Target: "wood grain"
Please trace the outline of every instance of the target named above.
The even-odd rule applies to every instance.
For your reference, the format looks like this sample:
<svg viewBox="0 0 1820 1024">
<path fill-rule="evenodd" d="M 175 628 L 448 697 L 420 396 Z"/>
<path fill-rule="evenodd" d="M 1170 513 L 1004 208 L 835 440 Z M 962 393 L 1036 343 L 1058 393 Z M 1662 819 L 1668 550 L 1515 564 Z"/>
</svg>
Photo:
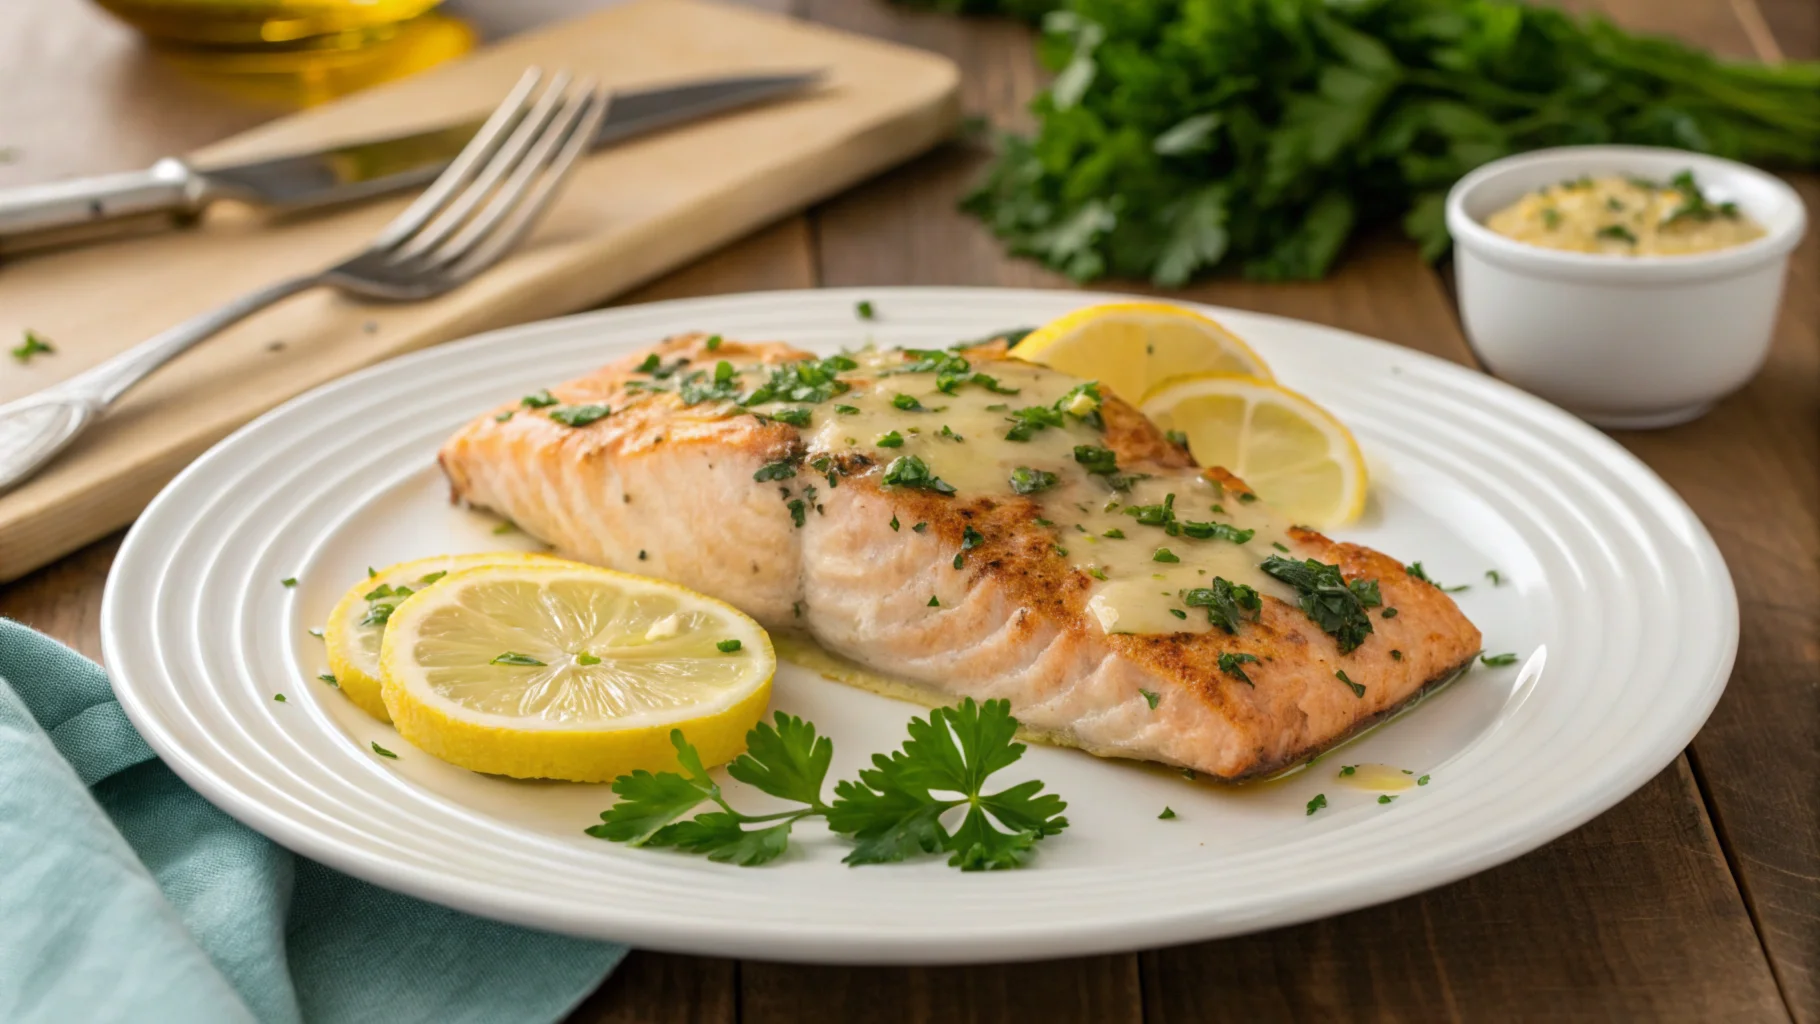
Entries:
<svg viewBox="0 0 1820 1024">
<path fill-rule="evenodd" d="M 1740 1020 L 1815 1019 L 1820 1003 L 1820 810 L 1812 796 L 1820 768 L 1820 262 L 1813 234 L 1800 254 L 1770 365 L 1757 381 L 1695 425 L 1619 438 L 1677 487 L 1711 528 L 1733 569 L 1744 611 L 1744 643 L 1731 687 L 1691 753 L 1611 812 L 1532 855 L 1439 890 L 1322 922 L 1241 938 L 1132 955 L 1032 964 L 946 969 L 809 968 L 636 952 L 571 1019 L 594 1022 L 1139 1020 Z M 952 207 L 984 162 L 980 151 L 957 143 L 934 152 L 625 296 L 631 302 L 787 286 L 927 283 L 1064 286 L 1068 283 L 1030 264 L 1004 259 L 996 242 Z M 24 24 L 61 46 L 65 61 L 28 56 L 0 41 L 0 86 L 31 81 L 17 70 L 32 67 L 63 90 L 0 88 L 0 125 L 80 122 L 52 145 L 27 147 L 20 164 L 0 166 L 0 182 L 135 164 L 176 145 L 188 147 L 244 127 L 261 113 L 192 95 L 80 4 L 0 5 L 0 29 Z M 1361 241 L 1331 281 L 1293 286 L 1217 279 L 1176 295 L 1329 323 L 1465 362 L 1470 356 L 1440 281 L 1394 236 Z M 832 24 L 936 50 L 964 65 L 964 108 L 1010 126 L 1040 81 L 1021 25 L 908 12 L 877 2 L 796 0 L 796 10 Z M 0 613 L 28 622 L 96 657 L 100 589 L 117 537 L 0 589 Z M 1757 52 L 1728 0 L 1612 0 L 1603 7 L 1623 24 L 1680 33 L 1736 56 Z M 1789 57 L 1820 57 L 1820 34 L 1811 0 L 1754 0 Z M 1810 175 L 1796 181 L 1812 209 L 1820 210 L 1820 185 Z M 109 139 L 120 110 L 141 114 Z"/>
<path fill-rule="evenodd" d="M 953 129 L 956 69 L 926 53 L 807 26 L 768 14 L 694 0 L 635 0 L 584 19 L 519 37 L 437 69 L 275 121 L 195 153 L 198 162 L 247 159 L 443 123 L 489 110 L 530 65 L 567 69 L 611 85 L 632 85 L 760 69 L 821 69 L 825 83 L 809 96 L 639 139 L 578 164 L 550 213 L 513 256 L 461 288 L 428 302 L 366 304 L 317 288 L 229 328 L 146 380 L 40 475 L 0 497 L 0 579 L 15 575 L 128 522 L 176 471 L 236 426 L 297 393 L 393 355 L 483 329 L 585 309 L 928 147 Z M 404 196 L 302 216 L 267 217 L 219 203 L 193 228 L 21 259 L 0 276 L 0 337 L 33 329 L 53 339 L 57 352 L 0 374 L 0 401 L 32 393 L 81 371 L 166 327 L 284 277 L 317 272 L 366 244 L 412 197 Z"/>
</svg>

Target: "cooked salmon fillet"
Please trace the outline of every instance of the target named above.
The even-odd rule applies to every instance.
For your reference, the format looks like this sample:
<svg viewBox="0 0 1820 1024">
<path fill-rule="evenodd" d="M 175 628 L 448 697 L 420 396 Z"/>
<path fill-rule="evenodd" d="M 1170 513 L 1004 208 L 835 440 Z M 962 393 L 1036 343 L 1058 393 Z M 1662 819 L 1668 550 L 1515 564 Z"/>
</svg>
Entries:
<svg viewBox="0 0 1820 1024">
<path fill-rule="evenodd" d="M 570 558 L 675 581 L 734 603 L 769 627 L 802 630 L 828 649 L 925 692 L 932 701 L 1004 698 L 1031 734 L 1098 754 L 1162 762 L 1233 781 L 1270 774 L 1303 760 L 1382 718 L 1470 664 L 1482 637 L 1447 595 L 1388 556 L 1277 521 L 1237 477 L 1201 467 L 1127 403 L 1051 371 L 1003 357 L 1002 345 L 953 355 L 883 353 L 840 374 L 831 394 L 787 379 L 775 402 L 752 402 L 764 381 L 816 357 L 783 344 L 749 344 L 693 335 L 671 339 L 537 397 L 483 414 L 446 441 L 439 456 L 457 500 L 501 514 Z M 1339 570 L 1318 593 L 1288 582 L 1308 560 Z M 1006 423 L 1038 422 L 1029 438 L 1000 438 Z"/>
</svg>

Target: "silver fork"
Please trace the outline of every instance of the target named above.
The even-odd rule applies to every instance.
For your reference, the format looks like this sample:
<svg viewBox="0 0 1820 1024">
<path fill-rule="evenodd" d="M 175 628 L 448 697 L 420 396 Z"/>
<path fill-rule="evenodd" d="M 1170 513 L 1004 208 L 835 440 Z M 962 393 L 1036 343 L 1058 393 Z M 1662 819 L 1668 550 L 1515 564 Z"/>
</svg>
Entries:
<svg viewBox="0 0 1820 1024">
<path fill-rule="evenodd" d="M 529 69 L 447 170 L 364 249 L 327 269 L 272 284 L 182 323 L 58 385 L 0 407 L 0 493 L 33 475 L 92 424 L 125 392 L 169 360 L 226 327 L 289 296 L 317 286 L 329 286 L 357 296 L 388 301 L 416 301 L 444 294 L 473 278 L 505 256 L 534 226 L 606 114 L 610 98 L 589 79 L 571 93 L 569 74 L 559 71 L 540 95 L 541 71 Z"/>
</svg>

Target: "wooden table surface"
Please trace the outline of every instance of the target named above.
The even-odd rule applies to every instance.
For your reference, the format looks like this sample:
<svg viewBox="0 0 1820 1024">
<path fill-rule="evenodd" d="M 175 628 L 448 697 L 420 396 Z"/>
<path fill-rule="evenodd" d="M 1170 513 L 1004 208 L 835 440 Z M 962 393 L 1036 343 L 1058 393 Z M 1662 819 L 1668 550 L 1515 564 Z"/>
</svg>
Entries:
<svg viewBox="0 0 1820 1024">
<path fill-rule="evenodd" d="M 573 1016 L 583 1022 L 999 1021 L 1163 1021 L 1299 1019 L 1820 1020 L 1820 231 L 1812 229 L 1795 262 L 1771 360 L 1758 379 L 1696 423 L 1664 431 L 1614 435 L 1683 494 L 1715 536 L 1733 572 L 1742 606 L 1742 643 L 1734 675 L 1712 718 L 1680 759 L 1608 813 L 1533 854 L 1435 891 L 1328 920 L 1225 941 L 1057 962 L 941 969 L 813 967 L 636 952 Z M 77 0 L 0 4 L 0 147 L 0 185 L 135 166 L 233 133 L 273 115 L 189 81 L 143 53 L 130 34 Z M 984 163 L 980 152 L 958 144 L 939 150 L 624 297 L 623 302 L 775 288 L 903 284 L 1069 286 L 1038 267 L 1010 260 L 954 203 Z M 1419 261 L 1411 245 L 1388 235 L 1355 245 L 1330 281 L 1287 285 L 1218 280 L 1181 291 L 1182 297 L 1316 320 L 1471 364 L 1446 276 Z M 1025 125 L 1024 105 L 1043 82 L 1024 26 L 904 11 L 877 0 L 770 0 L 765 7 L 942 52 L 962 65 L 966 110 L 1002 125 Z M 1736 57 L 1820 59 L 1820 4 L 1812 0 L 1578 0 L 1629 27 L 1672 33 Z M 0 614 L 26 622 L 97 658 L 100 594 L 118 539 L 113 537 L 0 589 Z M 1820 213 L 1820 175 L 1790 175 L 1813 212 Z"/>
</svg>

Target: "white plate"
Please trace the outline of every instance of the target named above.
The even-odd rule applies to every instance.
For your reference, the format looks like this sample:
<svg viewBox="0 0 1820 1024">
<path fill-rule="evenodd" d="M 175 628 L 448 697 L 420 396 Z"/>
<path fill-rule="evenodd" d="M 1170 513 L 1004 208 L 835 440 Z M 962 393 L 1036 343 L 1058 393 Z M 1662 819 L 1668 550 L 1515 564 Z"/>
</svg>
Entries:
<svg viewBox="0 0 1820 1024">
<path fill-rule="evenodd" d="M 1721 693 L 1735 653 L 1738 614 L 1731 580 L 1708 534 L 1672 490 L 1617 445 L 1559 410 L 1479 374 L 1391 345 L 1308 324 L 1233 311 L 1210 311 L 1255 345 L 1288 384 L 1325 404 L 1356 431 L 1373 471 L 1374 495 L 1362 521 L 1341 534 L 1426 566 L 1438 581 L 1472 585 L 1458 597 L 1494 652 L 1519 652 L 1517 667 L 1474 670 L 1419 708 L 1289 780 L 1232 791 L 1067 750 L 1032 748 L 1006 779 L 1041 778 L 1068 800 L 1069 830 L 1045 842 L 1028 870 L 962 875 L 938 860 L 854 869 L 840 864 L 844 841 L 812 827 L 782 862 L 748 870 L 669 852 L 627 849 L 583 834 L 612 799 L 605 786 L 516 782 L 466 773 L 419 753 L 314 677 L 326 668 L 321 642 L 308 634 L 365 566 L 531 541 L 492 533 L 494 520 L 452 507 L 432 456 L 442 438 L 493 403 L 570 378 L 673 331 L 708 329 L 747 339 L 786 339 L 823 352 L 868 341 L 935 345 L 1050 318 L 1105 296 L 1035 290 L 883 289 L 755 294 L 620 309 L 501 331 L 392 361 L 304 395 L 236 433 L 187 469 L 138 520 L 115 562 L 103 608 L 103 647 L 121 701 L 144 737 L 185 780 L 228 812 L 292 849 L 370 881 L 468 911 L 536 927 L 694 953 L 825 962 L 974 962 L 1072 955 L 1206 939 L 1325 916 L 1436 886 L 1518 856 L 1581 824 L 1635 790 L 1685 747 Z M 916 708 L 785 667 L 774 704 L 814 721 L 837 745 L 830 784 L 899 742 Z M 1339 763 L 1387 762 L 1433 778 L 1387 805 L 1336 780 Z M 1320 791 L 1332 805 L 1310 817 L 1303 805 Z M 879 309 L 876 322 L 854 317 L 862 297 Z M 400 754 L 394 762 L 371 754 L 373 740 Z M 732 783 L 735 804 L 761 796 Z"/>
</svg>

